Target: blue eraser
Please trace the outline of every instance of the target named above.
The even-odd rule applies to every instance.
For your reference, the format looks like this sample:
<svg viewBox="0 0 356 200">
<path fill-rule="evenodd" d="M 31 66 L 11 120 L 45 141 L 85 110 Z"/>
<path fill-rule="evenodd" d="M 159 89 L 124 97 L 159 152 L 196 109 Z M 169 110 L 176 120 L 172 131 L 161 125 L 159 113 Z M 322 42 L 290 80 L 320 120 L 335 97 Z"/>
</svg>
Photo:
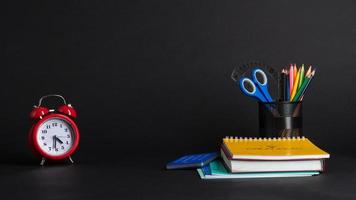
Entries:
<svg viewBox="0 0 356 200">
<path fill-rule="evenodd" d="M 176 169 L 191 168 L 195 168 L 202 167 L 206 165 L 219 156 L 218 152 L 211 152 L 213 153 L 208 153 L 196 154 L 186 155 L 168 163 L 166 167 L 166 169 Z"/>
</svg>

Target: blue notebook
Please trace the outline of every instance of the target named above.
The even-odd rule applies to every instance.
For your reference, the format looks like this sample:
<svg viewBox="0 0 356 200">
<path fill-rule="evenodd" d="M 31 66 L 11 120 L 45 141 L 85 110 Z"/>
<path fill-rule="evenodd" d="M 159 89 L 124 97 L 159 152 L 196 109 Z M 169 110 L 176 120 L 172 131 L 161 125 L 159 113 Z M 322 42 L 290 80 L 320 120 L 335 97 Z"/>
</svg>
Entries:
<svg viewBox="0 0 356 200">
<path fill-rule="evenodd" d="M 195 168 L 202 167 L 206 165 L 219 156 L 218 152 L 214 152 L 210 153 L 196 154 L 188 155 L 184 156 L 177 159 L 167 164 L 166 169 L 176 169 L 191 168 Z"/>
</svg>

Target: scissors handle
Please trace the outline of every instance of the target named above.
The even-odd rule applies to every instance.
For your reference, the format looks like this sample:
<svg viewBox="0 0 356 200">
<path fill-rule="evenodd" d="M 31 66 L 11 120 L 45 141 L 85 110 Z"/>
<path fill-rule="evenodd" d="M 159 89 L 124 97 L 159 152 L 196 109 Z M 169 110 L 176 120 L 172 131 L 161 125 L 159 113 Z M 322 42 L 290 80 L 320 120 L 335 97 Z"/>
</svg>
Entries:
<svg viewBox="0 0 356 200">
<path fill-rule="evenodd" d="M 258 88 L 264 96 L 268 103 L 269 102 L 273 102 L 273 100 L 270 94 L 269 95 L 268 86 L 268 81 L 266 73 L 262 70 L 258 68 L 257 68 L 252 71 L 252 78 L 253 82 L 257 85 Z M 257 76 L 258 76 L 263 79 L 261 80 L 259 80 Z"/>
<path fill-rule="evenodd" d="M 268 100 L 264 94 L 256 87 L 256 84 L 250 79 L 245 77 L 240 79 L 239 86 L 241 90 L 245 95 L 253 97 L 264 103 L 268 103 L 273 101 L 268 101 Z M 274 116 L 278 116 L 279 115 L 277 110 L 275 109 L 273 105 L 270 105 L 266 104 L 267 109 L 269 109 Z"/>
<path fill-rule="evenodd" d="M 256 88 L 256 84 L 250 79 L 245 77 L 240 79 L 239 86 L 241 90 L 245 95 L 250 96 L 256 98 L 262 102 L 268 102 L 266 98 L 261 92 L 260 90 Z"/>
</svg>

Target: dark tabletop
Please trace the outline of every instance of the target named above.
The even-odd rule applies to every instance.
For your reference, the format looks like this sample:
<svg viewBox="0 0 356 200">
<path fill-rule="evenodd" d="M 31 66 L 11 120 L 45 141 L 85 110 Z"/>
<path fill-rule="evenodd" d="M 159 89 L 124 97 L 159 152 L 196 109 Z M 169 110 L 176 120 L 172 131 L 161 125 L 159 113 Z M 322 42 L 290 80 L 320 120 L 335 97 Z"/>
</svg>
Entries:
<svg viewBox="0 0 356 200">
<path fill-rule="evenodd" d="M 246 179 L 216 180 L 201 180 L 195 170 L 164 170 L 164 164 L 173 157 L 152 154 L 144 156 L 133 155 L 123 158 L 116 162 L 104 158 L 93 163 L 78 160 L 74 165 L 64 164 L 58 165 L 48 164 L 42 167 L 32 161 L 28 163 L 4 164 L 0 165 L 0 174 L 1 178 L 0 185 L 3 199 L 25 199 L 30 197 L 37 199 L 305 199 L 351 199 L 356 198 L 355 184 L 356 172 L 355 167 L 356 159 L 348 156 L 332 155 L 327 164 L 327 171 L 319 176 L 298 178 L 268 178 Z"/>
</svg>

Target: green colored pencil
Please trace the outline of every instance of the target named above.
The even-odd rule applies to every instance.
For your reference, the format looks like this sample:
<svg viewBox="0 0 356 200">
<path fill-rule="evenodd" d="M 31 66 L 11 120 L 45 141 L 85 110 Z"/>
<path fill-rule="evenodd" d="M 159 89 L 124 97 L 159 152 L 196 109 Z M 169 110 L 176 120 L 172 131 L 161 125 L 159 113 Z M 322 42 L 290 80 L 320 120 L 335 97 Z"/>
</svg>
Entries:
<svg viewBox="0 0 356 200">
<path fill-rule="evenodd" d="M 300 90 L 298 90 L 298 92 L 295 96 L 295 98 L 293 98 L 293 101 L 298 101 L 302 100 L 303 97 L 305 93 L 313 78 L 315 74 L 315 70 L 308 76 L 310 77 L 306 77 L 306 78 L 302 85 Z"/>
<path fill-rule="evenodd" d="M 301 75 L 300 73 L 300 79 L 298 87 L 298 89 L 300 89 L 303 82 L 305 78 L 305 72 L 304 65 L 303 63 L 300 71 Z"/>
<path fill-rule="evenodd" d="M 299 99 L 301 95 L 308 83 L 311 78 L 309 77 L 305 77 L 305 78 L 301 86 L 294 97 L 292 101 L 295 102 Z"/>
</svg>

